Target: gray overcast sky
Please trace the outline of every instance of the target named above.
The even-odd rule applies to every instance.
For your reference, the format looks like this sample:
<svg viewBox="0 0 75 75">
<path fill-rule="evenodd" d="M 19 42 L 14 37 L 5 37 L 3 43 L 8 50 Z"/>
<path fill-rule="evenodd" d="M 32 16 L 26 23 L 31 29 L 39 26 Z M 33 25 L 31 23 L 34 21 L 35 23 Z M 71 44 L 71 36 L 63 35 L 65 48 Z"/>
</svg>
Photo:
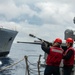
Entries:
<svg viewBox="0 0 75 75">
<path fill-rule="evenodd" d="M 42 38 L 46 40 L 51 41 L 55 39 L 56 37 L 60 37 L 60 38 L 64 39 L 64 31 L 69 28 L 69 29 L 73 29 L 74 31 L 75 26 L 73 22 L 73 19 L 75 15 L 75 7 L 74 9 L 75 5 L 75 0 L 0 0 L 0 26 L 3 27 L 7 28 L 14 29 L 18 30 L 18 35 L 17 35 L 15 40 L 18 41 L 33 41 L 34 39 L 28 36 L 30 33 Z"/>
</svg>

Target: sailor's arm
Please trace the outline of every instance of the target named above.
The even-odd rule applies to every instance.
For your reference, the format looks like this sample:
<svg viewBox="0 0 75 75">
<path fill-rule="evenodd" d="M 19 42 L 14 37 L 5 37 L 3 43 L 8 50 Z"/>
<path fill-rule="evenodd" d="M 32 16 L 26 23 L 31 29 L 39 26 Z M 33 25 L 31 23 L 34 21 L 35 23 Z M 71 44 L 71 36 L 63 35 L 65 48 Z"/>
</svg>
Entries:
<svg viewBox="0 0 75 75">
<path fill-rule="evenodd" d="M 63 55 L 63 59 L 68 60 L 70 59 L 73 54 L 73 51 L 71 50 L 69 50 L 67 54 L 64 56 Z"/>
<path fill-rule="evenodd" d="M 47 43 L 43 42 L 42 41 L 41 47 L 44 52 L 48 54 L 50 53 L 50 47 L 47 46 Z"/>
</svg>

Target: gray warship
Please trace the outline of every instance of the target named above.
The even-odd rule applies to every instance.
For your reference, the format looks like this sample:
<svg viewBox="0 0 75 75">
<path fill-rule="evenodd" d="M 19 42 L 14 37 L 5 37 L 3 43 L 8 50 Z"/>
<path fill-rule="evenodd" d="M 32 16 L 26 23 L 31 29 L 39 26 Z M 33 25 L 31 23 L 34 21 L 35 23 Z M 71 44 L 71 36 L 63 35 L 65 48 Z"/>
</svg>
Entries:
<svg viewBox="0 0 75 75">
<path fill-rule="evenodd" d="M 10 52 L 11 47 L 14 40 L 18 32 L 18 31 L 4 28 L 0 28 L 0 57 L 4 57 L 8 55 Z"/>
</svg>

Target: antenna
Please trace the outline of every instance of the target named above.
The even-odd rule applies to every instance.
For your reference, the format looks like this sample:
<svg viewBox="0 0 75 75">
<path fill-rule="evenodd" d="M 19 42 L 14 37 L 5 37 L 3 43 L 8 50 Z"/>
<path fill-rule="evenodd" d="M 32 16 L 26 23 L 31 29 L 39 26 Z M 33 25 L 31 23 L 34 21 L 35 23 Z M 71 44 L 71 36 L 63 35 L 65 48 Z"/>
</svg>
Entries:
<svg viewBox="0 0 75 75">
<path fill-rule="evenodd" d="M 73 22 L 75 25 L 75 18 L 74 16 Z"/>
</svg>

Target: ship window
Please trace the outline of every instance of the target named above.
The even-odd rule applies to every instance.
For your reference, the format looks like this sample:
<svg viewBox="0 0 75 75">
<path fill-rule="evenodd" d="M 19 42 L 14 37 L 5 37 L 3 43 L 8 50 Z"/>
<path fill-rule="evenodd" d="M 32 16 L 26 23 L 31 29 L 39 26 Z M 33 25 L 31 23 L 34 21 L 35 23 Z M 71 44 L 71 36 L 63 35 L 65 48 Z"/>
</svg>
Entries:
<svg viewBox="0 0 75 75">
<path fill-rule="evenodd" d="M 12 39 L 12 37 L 10 37 L 9 40 L 10 42 Z"/>
</svg>

